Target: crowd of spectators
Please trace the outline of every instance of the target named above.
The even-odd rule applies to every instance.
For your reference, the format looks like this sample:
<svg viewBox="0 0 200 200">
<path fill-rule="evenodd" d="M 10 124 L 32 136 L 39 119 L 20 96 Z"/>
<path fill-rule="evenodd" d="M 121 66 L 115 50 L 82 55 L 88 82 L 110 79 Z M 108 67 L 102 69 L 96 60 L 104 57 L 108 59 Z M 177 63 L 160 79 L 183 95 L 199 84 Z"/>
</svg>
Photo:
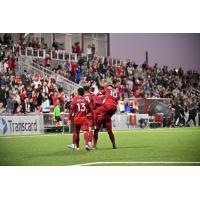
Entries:
<svg viewBox="0 0 200 200">
<path fill-rule="evenodd" d="M 50 78 L 44 75 L 40 74 L 28 74 L 26 70 L 20 75 L 16 73 L 16 70 L 15 70 L 19 56 L 17 51 L 13 52 L 13 47 L 10 47 L 4 43 L 0 45 L 0 114 L 14 114 L 23 113 L 23 114 L 39 112 L 47 113 L 52 112 L 55 104 L 60 104 L 61 112 L 64 112 L 67 107 L 65 109 L 65 106 L 69 105 L 70 98 L 64 94 L 62 85 L 55 82 L 57 81 L 54 77 Z"/>
<path fill-rule="evenodd" d="M 167 66 L 159 67 L 157 63 L 152 66 L 144 62 L 143 64 L 139 65 L 134 62 L 129 60 L 125 63 L 113 64 L 111 57 L 103 57 L 95 55 L 95 45 L 88 45 L 87 52 L 87 56 L 81 56 L 81 51 L 79 42 L 76 42 L 72 47 L 72 52 L 77 53 L 78 55 L 78 62 L 66 60 L 65 62 L 53 62 L 48 55 L 42 62 L 36 59 L 35 61 L 44 66 L 72 81 L 78 83 L 80 86 L 89 85 L 93 88 L 94 93 L 97 93 L 101 87 L 103 85 L 107 82 L 112 82 L 120 97 L 120 102 L 125 106 L 129 103 L 131 108 L 129 111 L 136 112 L 138 111 L 137 100 L 130 103 L 127 99 L 148 98 L 170 98 L 171 100 L 169 106 L 178 112 L 183 108 L 184 111 L 191 110 L 196 106 L 196 110 L 199 110 L 200 79 L 200 75 L 198 71 L 192 70 L 186 72 L 181 68 L 171 68 Z M 57 88 L 55 80 L 49 79 L 38 74 L 32 75 L 27 75 L 26 70 L 21 77 L 17 77 L 14 73 L 18 55 L 17 51 L 12 53 L 11 48 L 7 47 L 1 50 L 1 64 L 0 68 L 1 78 L 0 101 L 4 105 L 0 104 L 0 109 L 6 109 L 8 113 L 27 112 L 31 112 L 36 110 L 41 111 L 42 104 L 47 98 L 50 102 L 50 106 L 55 105 L 54 99 L 58 99 L 62 102 L 66 102 L 62 87 Z M 41 48 L 37 41 L 29 41 L 29 46 L 36 48 Z M 52 45 L 53 50 L 57 50 L 56 43 Z M 64 110 L 65 104 L 63 103 L 61 110 Z M 52 98 L 55 94 L 59 96 L 56 98 Z M 69 96 L 67 102 L 70 101 Z"/>
</svg>

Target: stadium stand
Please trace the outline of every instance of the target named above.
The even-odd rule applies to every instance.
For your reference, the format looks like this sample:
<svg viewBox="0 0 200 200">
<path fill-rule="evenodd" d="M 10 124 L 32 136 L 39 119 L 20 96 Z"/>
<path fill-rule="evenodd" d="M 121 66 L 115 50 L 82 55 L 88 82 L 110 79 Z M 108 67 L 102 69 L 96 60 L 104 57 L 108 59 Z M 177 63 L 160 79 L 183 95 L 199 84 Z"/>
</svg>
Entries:
<svg viewBox="0 0 200 200">
<path fill-rule="evenodd" d="M 49 112 L 52 112 L 53 107 L 58 100 L 61 106 L 61 112 L 67 112 L 71 97 L 74 95 L 76 89 L 85 85 L 89 85 L 94 88 L 94 93 L 98 93 L 100 86 L 107 82 L 112 82 L 120 96 L 120 107 L 124 106 L 123 112 L 140 113 L 142 104 L 139 99 L 144 99 L 144 106 L 147 108 L 145 112 L 149 112 L 150 99 L 169 99 L 165 102 L 168 112 L 162 119 L 155 117 L 160 126 L 170 126 L 177 125 L 187 126 L 188 124 L 181 120 L 184 116 L 186 112 L 193 110 L 200 111 L 199 97 L 200 91 L 200 75 L 198 71 L 191 70 L 186 72 L 181 68 L 176 68 L 172 69 L 167 66 L 159 67 L 157 63 L 153 66 L 143 63 L 141 66 L 130 60 L 124 61 L 107 57 L 97 56 L 93 50 L 92 56 L 81 54 L 79 49 L 78 53 L 69 53 L 57 50 L 56 44 L 52 44 L 52 46 L 49 50 L 46 45 L 39 44 L 39 41 L 30 41 L 24 46 L 20 44 L 13 44 L 9 34 L 2 40 L 1 38 L 0 51 L 0 113 L 8 114 L 42 112 L 42 103 L 47 99 L 49 100 L 50 108 Z M 178 124 L 173 119 L 175 115 L 180 119 Z M 128 105 L 129 109 L 126 109 Z"/>
</svg>

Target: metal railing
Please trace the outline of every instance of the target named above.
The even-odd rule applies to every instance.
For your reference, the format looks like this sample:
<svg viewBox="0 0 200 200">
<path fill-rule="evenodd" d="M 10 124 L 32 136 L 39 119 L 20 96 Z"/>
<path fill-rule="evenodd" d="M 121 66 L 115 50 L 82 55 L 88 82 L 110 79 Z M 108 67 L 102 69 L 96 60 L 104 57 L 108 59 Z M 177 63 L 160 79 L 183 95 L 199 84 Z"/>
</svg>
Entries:
<svg viewBox="0 0 200 200">
<path fill-rule="evenodd" d="M 55 51 L 43 49 L 35 49 L 31 47 L 27 47 L 23 48 L 21 46 L 20 51 L 20 55 L 25 56 L 29 56 L 37 58 L 41 58 L 45 59 L 48 54 L 52 60 L 61 61 L 66 61 L 66 60 L 70 62 L 72 60 L 74 60 L 76 62 L 78 62 L 78 57 L 76 53 L 67 53 L 66 51 L 62 50 L 55 50 Z M 112 65 L 118 65 L 116 66 L 123 65 L 127 65 L 125 64 L 129 61 L 120 59 L 109 57 L 107 57 L 108 62 Z M 85 57 L 88 62 L 89 60 L 89 58 L 87 54 L 82 53 L 81 56 L 81 57 Z M 100 56 L 102 58 L 102 62 L 103 60 L 104 62 L 105 58 L 106 57 Z M 132 60 L 128 59 L 130 62 L 134 62 Z"/>
<path fill-rule="evenodd" d="M 25 48 L 21 48 L 20 51 L 20 55 L 25 56 L 29 56 L 37 58 L 41 58 L 45 59 L 48 54 L 49 56 L 52 60 L 66 61 L 67 60 L 69 61 L 74 60 L 75 62 L 79 61 L 77 59 L 77 54 L 73 53 L 67 53 L 67 52 L 63 50 L 60 50 L 56 51 L 58 50 L 53 51 L 44 49 L 35 49 L 31 47 L 27 47 Z"/>
<path fill-rule="evenodd" d="M 57 130 L 61 132 L 63 133 L 61 134 L 68 132 L 66 133 L 70 133 L 71 132 L 71 128 L 68 124 L 68 113 L 62 113 L 60 116 L 61 120 L 56 127 L 56 120 L 54 118 L 53 113 L 43 113 L 44 123 L 44 131 L 46 132 L 51 131 L 55 132 Z"/>
<path fill-rule="evenodd" d="M 25 56 L 20 56 L 18 63 L 18 68 L 17 66 L 18 74 L 20 74 L 24 73 L 24 70 L 31 74 L 42 74 L 47 77 L 50 78 L 54 78 L 58 84 L 62 84 L 64 92 L 69 93 L 75 93 L 80 86 L 77 84 L 71 81 L 56 73 L 34 62 L 34 61 L 30 56 L 29 58 Z"/>
</svg>

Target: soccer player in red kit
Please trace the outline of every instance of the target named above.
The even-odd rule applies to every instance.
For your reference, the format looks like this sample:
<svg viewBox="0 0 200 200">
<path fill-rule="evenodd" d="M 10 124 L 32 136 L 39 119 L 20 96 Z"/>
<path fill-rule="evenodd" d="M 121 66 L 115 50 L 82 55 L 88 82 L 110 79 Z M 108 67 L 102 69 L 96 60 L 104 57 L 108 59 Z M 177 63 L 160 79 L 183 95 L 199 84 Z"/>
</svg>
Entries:
<svg viewBox="0 0 200 200">
<path fill-rule="evenodd" d="M 71 124 L 71 119 L 73 112 L 74 114 L 74 125 L 73 142 L 71 143 L 75 144 L 76 148 L 74 149 L 78 150 L 80 149 L 79 146 L 79 135 L 81 128 L 81 126 L 85 124 L 87 121 L 87 113 L 91 112 L 92 109 L 91 109 L 90 105 L 86 99 L 85 101 L 84 94 L 84 90 L 83 88 L 79 88 L 78 91 L 78 96 L 74 97 L 72 101 L 70 106 L 70 110 L 68 119 L 68 123 Z M 87 143 L 85 145 L 85 149 L 88 150 L 90 150 Z"/>
<path fill-rule="evenodd" d="M 93 124 L 94 126 L 93 117 L 93 112 L 89 112 L 91 113 L 87 113 L 87 118 L 88 132 L 86 132 L 84 133 L 84 137 L 85 141 L 88 141 L 88 145 L 91 149 L 92 148 L 92 144 L 93 130 Z M 84 96 L 84 97 L 88 102 L 89 103 L 92 110 L 93 110 L 93 100 L 95 97 L 95 96 L 91 91 L 90 93 L 90 88 L 89 86 L 85 86 L 83 87 L 85 91 Z"/>
<path fill-rule="evenodd" d="M 105 128 L 106 128 L 113 146 L 113 149 L 116 149 L 115 139 L 114 135 L 112 131 L 112 126 L 111 117 L 113 116 L 117 109 L 118 100 L 118 96 L 113 87 L 110 83 L 101 93 L 105 95 L 105 103 L 99 107 L 94 111 L 94 120 L 96 128 L 94 132 L 94 148 L 96 148 L 96 143 L 98 138 L 98 134 L 101 124 L 104 124 Z"/>
</svg>

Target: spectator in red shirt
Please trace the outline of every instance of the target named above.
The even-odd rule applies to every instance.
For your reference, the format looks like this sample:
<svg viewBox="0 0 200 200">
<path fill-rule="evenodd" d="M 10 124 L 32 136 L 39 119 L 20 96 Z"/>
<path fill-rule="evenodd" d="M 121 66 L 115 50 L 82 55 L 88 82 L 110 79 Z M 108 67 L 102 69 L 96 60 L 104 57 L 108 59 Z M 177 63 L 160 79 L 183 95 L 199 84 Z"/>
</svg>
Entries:
<svg viewBox="0 0 200 200">
<path fill-rule="evenodd" d="M 74 83 L 75 81 L 75 77 L 77 65 L 73 59 L 71 62 L 71 72 L 70 70 L 71 74 L 71 79 Z"/>
<path fill-rule="evenodd" d="M 20 95 L 20 100 L 22 101 L 26 100 L 24 99 L 27 98 L 27 93 L 25 89 Z"/>
<path fill-rule="evenodd" d="M 13 69 L 13 65 L 12 58 L 10 56 L 7 63 L 8 63 L 8 69 L 11 71 Z"/>
</svg>

